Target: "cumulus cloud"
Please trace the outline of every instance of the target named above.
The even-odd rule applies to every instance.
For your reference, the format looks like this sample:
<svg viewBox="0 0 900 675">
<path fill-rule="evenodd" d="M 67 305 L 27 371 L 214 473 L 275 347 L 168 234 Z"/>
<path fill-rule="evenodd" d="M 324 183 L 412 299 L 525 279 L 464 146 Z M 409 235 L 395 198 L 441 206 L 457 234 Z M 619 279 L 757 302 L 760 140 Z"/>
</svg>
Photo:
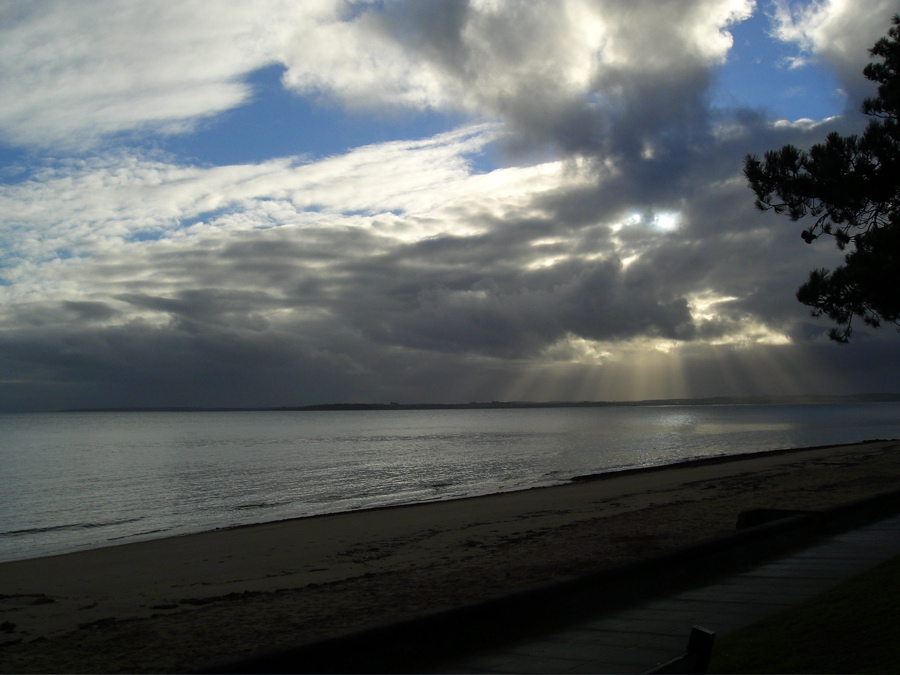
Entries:
<svg viewBox="0 0 900 675">
<path fill-rule="evenodd" d="M 749 0 L 705 0 L 687 3 L 630 2 L 623 3 L 577 1 L 565 2 L 445 2 L 437 10 L 431 2 L 389 3 L 383 12 L 366 12 L 323 31 L 318 25 L 287 43 L 285 84 L 301 92 L 315 92 L 334 97 L 349 105 L 378 105 L 460 110 L 489 119 L 503 119 L 520 143 L 549 143 L 570 152 L 595 152 L 613 142 L 636 144 L 637 151 L 654 152 L 648 139 L 663 128 L 689 127 L 703 111 L 700 100 L 708 83 L 709 67 L 723 62 L 733 41 L 726 27 L 749 16 L 754 4 Z M 644 128 L 640 138 L 633 138 L 638 127 Z"/>
<path fill-rule="evenodd" d="M 635 112 L 637 97 L 657 91 L 658 104 L 676 105 L 688 98 L 675 92 L 703 87 L 703 68 L 723 60 L 732 41 L 725 27 L 749 15 L 751 0 L 706 0 L 687 3 L 601 3 L 575 0 L 565 3 L 465 2 L 368 4 L 333 1 L 295 3 L 274 0 L 254 4 L 192 0 L 173 6 L 106 0 L 84 8 L 60 0 L 3 6 L 0 83 L 6 93 L 0 112 L 0 129 L 6 142 L 85 148 L 106 135 L 149 128 L 164 133 L 185 132 L 205 118 L 245 102 L 252 93 L 242 80 L 252 71 L 274 62 L 286 65 L 285 85 L 299 92 L 334 98 L 353 107 L 388 106 L 460 110 L 490 119 L 501 119 L 546 141 L 572 148 L 594 145 L 617 116 Z"/>
</svg>

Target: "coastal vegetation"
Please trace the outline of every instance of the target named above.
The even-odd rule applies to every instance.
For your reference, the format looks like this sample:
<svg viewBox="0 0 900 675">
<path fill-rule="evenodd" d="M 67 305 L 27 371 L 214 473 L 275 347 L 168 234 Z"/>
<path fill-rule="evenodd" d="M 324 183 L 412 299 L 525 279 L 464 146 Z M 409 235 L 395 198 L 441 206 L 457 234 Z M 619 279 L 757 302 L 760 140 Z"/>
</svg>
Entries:
<svg viewBox="0 0 900 675">
<path fill-rule="evenodd" d="M 790 144 L 776 151 L 767 152 L 763 161 L 751 154 L 745 158 L 744 172 L 757 198 L 755 204 L 761 210 L 785 215 L 795 222 L 810 216 L 814 224 L 801 232 L 801 237 L 808 245 L 822 236 L 832 237 L 840 250 L 850 249 L 841 265 L 832 270 L 814 269 L 797 292 L 797 300 L 812 308 L 813 316 L 825 315 L 837 324 L 829 331 L 830 339 L 844 343 L 850 340 L 854 316 L 874 327 L 886 322 L 900 325 L 900 294 L 896 291 L 900 268 L 900 89 L 900 15 L 896 15 L 887 37 L 880 39 L 870 50 L 870 55 L 882 60 L 869 64 L 863 71 L 865 77 L 878 84 L 878 96 L 864 100 L 861 111 L 872 118 L 861 136 L 830 133 L 825 142 L 804 151 Z"/>
</svg>

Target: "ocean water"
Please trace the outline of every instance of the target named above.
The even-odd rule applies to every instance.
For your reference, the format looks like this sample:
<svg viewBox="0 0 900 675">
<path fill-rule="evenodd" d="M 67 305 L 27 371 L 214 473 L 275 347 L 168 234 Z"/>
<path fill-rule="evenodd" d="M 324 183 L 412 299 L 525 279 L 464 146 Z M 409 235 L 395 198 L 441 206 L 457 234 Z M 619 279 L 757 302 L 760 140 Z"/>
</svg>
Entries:
<svg viewBox="0 0 900 675">
<path fill-rule="evenodd" d="M 563 483 L 575 476 L 676 462 L 693 458 L 900 437 L 900 403 L 792 405 L 678 406 L 416 411 L 48 413 L 0 415 L 0 562 L 238 525 L 381 506 L 449 499 Z"/>
</svg>

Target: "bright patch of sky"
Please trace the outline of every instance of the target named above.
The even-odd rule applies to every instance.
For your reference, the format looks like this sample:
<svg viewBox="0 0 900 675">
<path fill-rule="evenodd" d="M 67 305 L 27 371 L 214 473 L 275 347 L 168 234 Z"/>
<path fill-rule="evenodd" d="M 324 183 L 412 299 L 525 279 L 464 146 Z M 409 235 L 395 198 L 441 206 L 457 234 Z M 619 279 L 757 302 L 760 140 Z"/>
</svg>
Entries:
<svg viewBox="0 0 900 675">
<path fill-rule="evenodd" d="M 464 120 L 458 116 L 442 114 L 431 110 L 354 111 L 320 98 L 299 95 L 285 88 L 282 83 L 283 65 L 273 65 L 251 73 L 246 79 L 253 91 L 252 100 L 245 105 L 220 115 L 209 121 L 193 134 L 169 137 L 161 142 L 160 148 L 202 164 L 223 165 L 261 162 L 275 157 L 300 156 L 313 160 L 345 153 L 357 147 L 389 141 L 427 138 L 460 126 Z"/>
<path fill-rule="evenodd" d="M 747 107 L 764 110 L 779 118 L 794 121 L 801 119 L 821 120 L 843 113 L 846 99 L 833 72 L 811 60 L 802 58 L 798 45 L 782 41 L 772 35 L 771 3 L 760 4 L 752 17 L 730 27 L 734 42 L 724 66 L 720 68 L 714 93 L 714 106 L 722 108 Z"/>
<path fill-rule="evenodd" d="M 127 135 L 117 139 L 125 145 L 137 144 L 145 149 L 162 151 L 192 164 L 219 166 L 259 163 L 276 157 L 300 157 L 309 162 L 346 153 L 358 147 L 392 141 L 423 139 L 458 128 L 467 121 L 461 116 L 431 110 L 397 109 L 388 111 L 352 110 L 320 98 L 300 95 L 283 87 L 281 79 L 285 66 L 272 65 L 251 73 L 245 80 L 254 93 L 247 104 L 215 116 L 201 123 L 193 133 L 134 139 L 131 144 Z M 13 183 L 25 178 L 39 156 L 29 149 L 13 147 L 0 142 L 0 183 Z M 491 149 L 487 148 L 482 152 L 467 157 L 474 173 L 486 172 L 496 168 Z"/>
</svg>

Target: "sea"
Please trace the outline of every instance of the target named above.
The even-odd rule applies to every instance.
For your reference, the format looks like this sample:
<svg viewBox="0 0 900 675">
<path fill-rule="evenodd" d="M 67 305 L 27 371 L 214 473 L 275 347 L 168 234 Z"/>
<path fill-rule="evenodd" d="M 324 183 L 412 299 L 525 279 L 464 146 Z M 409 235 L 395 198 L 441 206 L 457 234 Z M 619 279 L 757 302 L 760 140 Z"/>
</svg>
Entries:
<svg viewBox="0 0 900 675">
<path fill-rule="evenodd" d="M 491 409 L 171 412 L 80 412 L 0 414 L 0 561 L 24 559 L 262 522 L 379 507 L 454 499 L 565 483 L 578 476 L 675 463 L 700 458 L 900 437 L 900 402 L 878 403 L 779 405 L 678 405 Z"/>
</svg>

